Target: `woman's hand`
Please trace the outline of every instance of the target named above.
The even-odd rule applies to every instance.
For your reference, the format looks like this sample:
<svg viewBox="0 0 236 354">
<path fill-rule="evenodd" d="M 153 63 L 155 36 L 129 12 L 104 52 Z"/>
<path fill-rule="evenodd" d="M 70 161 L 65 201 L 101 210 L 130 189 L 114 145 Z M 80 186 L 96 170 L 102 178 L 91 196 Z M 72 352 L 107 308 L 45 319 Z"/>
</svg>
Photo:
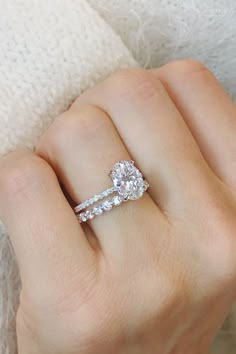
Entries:
<svg viewBox="0 0 236 354">
<path fill-rule="evenodd" d="M 59 116 L 40 141 L 35 154 L 25 151 L 14 152 L 0 159 L 0 216 L 9 231 L 19 264 L 22 282 L 21 300 L 17 317 L 18 354 L 206 354 L 236 295 L 236 108 L 210 72 L 198 62 L 188 60 L 175 62 L 154 70 L 130 69 L 119 72 L 80 96 L 68 111 Z M 141 199 L 125 203 L 83 225 L 79 223 L 58 182 L 57 177 L 69 195 L 77 204 L 109 187 L 111 183 L 107 175 L 116 161 L 133 159 L 151 186 Z"/>
</svg>

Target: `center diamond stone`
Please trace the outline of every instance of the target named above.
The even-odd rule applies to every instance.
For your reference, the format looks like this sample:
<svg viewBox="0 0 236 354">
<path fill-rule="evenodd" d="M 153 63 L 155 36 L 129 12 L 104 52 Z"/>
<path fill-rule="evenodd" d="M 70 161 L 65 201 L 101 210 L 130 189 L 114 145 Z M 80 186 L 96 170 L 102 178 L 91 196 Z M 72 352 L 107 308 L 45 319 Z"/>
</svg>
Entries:
<svg viewBox="0 0 236 354">
<path fill-rule="evenodd" d="M 144 179 L 142 174 L 134 165 L 134 161 L 118 161 L 114 166 L 109 176 L 110 176 L 116 189 L 120 196 L 121 196 L 125 199 L 135 200 L 140 198 L 148 188 L 148 184 Z"/>
</svg>

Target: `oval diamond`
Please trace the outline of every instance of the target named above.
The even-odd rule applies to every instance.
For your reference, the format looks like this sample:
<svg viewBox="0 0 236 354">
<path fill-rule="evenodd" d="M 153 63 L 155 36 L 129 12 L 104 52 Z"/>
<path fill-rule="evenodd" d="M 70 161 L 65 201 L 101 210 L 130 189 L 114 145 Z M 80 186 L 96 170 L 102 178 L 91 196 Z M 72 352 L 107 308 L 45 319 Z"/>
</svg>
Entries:
<svg viewBox="0 0 236 354">
<path fill-rule="evenodd" d="M 147 188 L 141 172 L 135 167 L 133 161 L 118 161 L 114 166 L 110 174 L 110 176 L 117 191 L 124 199 L 128 199 L 132 200 L 139 199 L 144 193 Z"/>
</svg>

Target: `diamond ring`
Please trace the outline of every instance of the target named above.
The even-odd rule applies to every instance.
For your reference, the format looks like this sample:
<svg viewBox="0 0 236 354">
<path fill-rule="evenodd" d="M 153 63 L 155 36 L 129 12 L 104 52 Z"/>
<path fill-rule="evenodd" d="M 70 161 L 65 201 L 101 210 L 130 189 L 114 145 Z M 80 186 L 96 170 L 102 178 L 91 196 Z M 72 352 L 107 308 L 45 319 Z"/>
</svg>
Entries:
<svg viewBox="0 0 236 354">
<path fill-rule="evenodd" d="M 80 223 L 85 222 L 92 219 L 96 216 L 103 214 L 103 212 L 111 210 L 115 206 L 119 206 L 124 202 L 130 200 L 136 200 L 142 197 L 145 191 L 149 188 L 149 184 L 144 178 L 141 172 L 134 165 L 134 161 L 118 161 L 114 166 L 109 175 L 113 183 L 113 187 L 110 188 L 76 206 L 74 210 L 80 222 Z M 98 202 L 104 199 L 112 195 L 112 194 L 116 194 L 102 202 Z"/>
</svg>

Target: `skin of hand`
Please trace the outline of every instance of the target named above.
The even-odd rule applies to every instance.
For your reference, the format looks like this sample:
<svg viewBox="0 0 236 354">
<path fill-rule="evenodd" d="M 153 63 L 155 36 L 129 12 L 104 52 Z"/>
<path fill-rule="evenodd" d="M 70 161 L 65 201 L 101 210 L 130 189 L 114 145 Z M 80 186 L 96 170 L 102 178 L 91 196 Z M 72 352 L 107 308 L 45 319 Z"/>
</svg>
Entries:
<svg viewBox="0 0 236 354">
<path fill-rule="evenodd" d="M 80 96 L 67 111 L 58 117 L 41 139 L 34 153 L 26 150 L 13 151 L 0 159 L 0 216 L 7 228 L 17 257 L 22 281 L 22 288 L 17 318 L 18 354 L 205 354 L 209 352 L 211 343 L 236 297 L 236 107 L 207 68 L 195 60 L 187 59 L 170 63 L 158 69 L 147 70 L 136 68 L 119 71 Z M 111 186 L 108 174 L 115 163 L 121 159 L 133 160 L 149 182 L 150 188 L 140 200 L 128 202 L 82 225 L 78 221 L 61 187 L 66 190 L 71 199 L 77 204 Z"/>
</svg>

